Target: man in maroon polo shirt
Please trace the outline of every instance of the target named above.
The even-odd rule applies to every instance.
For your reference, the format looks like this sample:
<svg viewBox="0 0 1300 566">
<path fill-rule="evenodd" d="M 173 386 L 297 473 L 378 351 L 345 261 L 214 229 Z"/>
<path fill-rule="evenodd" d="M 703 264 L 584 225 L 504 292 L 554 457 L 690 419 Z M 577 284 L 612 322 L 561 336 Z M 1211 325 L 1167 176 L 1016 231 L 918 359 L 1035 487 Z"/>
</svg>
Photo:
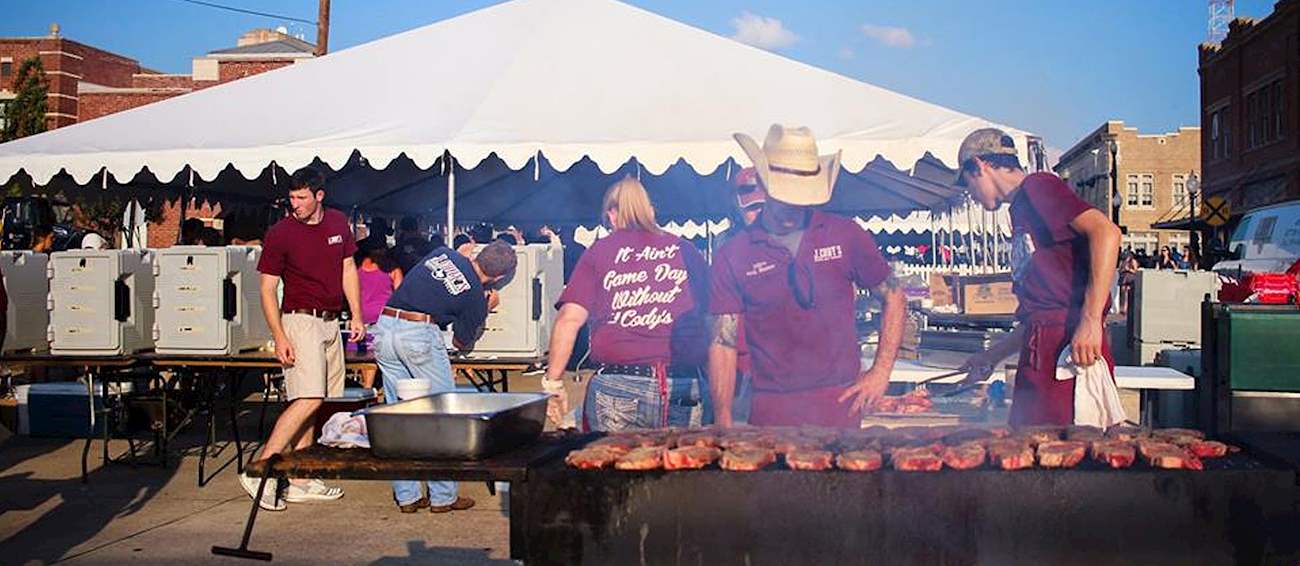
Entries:
<svg viewBox="0 0 1300 566">
<path fill-rule="evenodd" d="M 276 356 L 284 368 L 284 381 L 288 405 L 278 419 L 257 458 L 264 459 L 278 453 L 309 447 L 313 441 L 312 419 L 325 399 L 343 394 L 344 355 L 339 323 L 345 295 L 351 315 L 349 325 L 352 342 L 364 339 L 365 328 L 362 322 L 358 276 L 353 256 L 357 249 L 349 222 L 343 213 L 324 207 L 324 176 L 317 170 L 306 168 L 294 173 L 288 195 L 292 213 L 272 226 L 265 235 L 263 254 L 259 262 L 262 309 L 274 339 Z M 342 497 L 342 490 L 315 480 L 291 479 L 283 501 L 277 498 L 278 483 L 270 483 L 258 505 L 267 510 L 283 510 L 286 503 L 332 500 Z M 242 473 L 241 484 L 255 499 L 259 480 Z M 276 290 L 283 280 L 283 304 L 277 301 Z"/>
<path fill-rule="evenodd" d="M 853 221 L 812 209 L 828 201 L 839 169 L 839 155 L 820 157 L 809 129 L 772 126 L 761 149 L 750 137 L 737 133 L 736 138 L 752 161 L 768 198 L 759 220 L 728 241 L 720 250 L 711 269 L 713 338 L 710 348 L 710 378 L 715 420 L 724 427 L 732 424 L 731 405 L 736 374 L 712 369 L 734 367 L 739 330 L 742 321 L 753 370 L 753 392 L 749 423 L 762 426 L 805 424 L 855 428 L 861 425 L 861 412 L 884 393 L 901 340 L 905 310 L 904 296 L 871 236 Z M 884 305 L 878 352 L 872 368 L 862 372 L 855 323 L 855 288 L 872 289 Z"/>
<path fill-rule="evenodd" d="M 1072 361 L 1083 368 L 1103 360 L 1113 370 L 1113 360 L 1103 330 L 1120 242 L 1120 230 L 1102 213 L 1078 197 L 1060 178 L 1050 173 L 1028 174 L 1021 168 L 1012 137 L 1000 130 L 989 128 L 972 132 L 960 146 L 957 185 L 965 188 L 973 199 L 989 211 L 1009 202 L 1013 230 L 1012 249 L 1013 287 L 1019 301 L 1016 330 L 984 352 L 972 356 L 963 367 L 971 370 L 966 381 L 983 380 L 998 362 L 1020 351 L 1010 421 L 1012 425 L 1074 424 L 1074 380 L 1056 380 L 1057 357 L 1069 347 Z"/>
</svg>

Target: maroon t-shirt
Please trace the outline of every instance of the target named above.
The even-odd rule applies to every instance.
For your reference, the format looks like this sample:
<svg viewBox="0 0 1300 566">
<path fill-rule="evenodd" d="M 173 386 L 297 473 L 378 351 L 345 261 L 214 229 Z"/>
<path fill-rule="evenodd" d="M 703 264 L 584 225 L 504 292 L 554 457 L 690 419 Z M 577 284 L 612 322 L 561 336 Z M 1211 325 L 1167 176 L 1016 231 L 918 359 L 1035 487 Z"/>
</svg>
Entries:
<svg viewBox="0 0 1300 566">
<path fill-rule="evenodd" d="M 1010 215 L 1013 229 L 1012 260 L 1015 292 L 1019 302 L 1017 317 L 1024 318 L 1036 312 L 1065 309 L 1076 310 L 1081 309 L 1089 277 L 1089 249 L 1087 239 L 1071 227 L 1070 223 L 1090 207 L 1057 176 L 1049 173 L 1036 173 L 1026 177 L 1010 203 Z"/>
<path fill-rule="evenodd" d="M 281 306 L 283 311 L 310 309 L 333 311 L 343 311 L 342 267 L 344 259 L 351 257 L 357 249 L 348 221 L 344 214 L 336 210 L 326 209 L 320 223 L 311 226 L 291 216 L 279 221 L 267 231 L 263 243 L 263 254 L 256 269 L 262 273 L 281 277 L 283 282 L 283 298 Z"/>
<path fill-rule="evenodd" d="M 681 366 L 701 366 L 706 362 L 708 341 L 705 325 L 708 302 L 708 266 L 694 246 L 673 235 L 633 230 L 618 230 L 593 244 L 581 257 L 555 307 L 571 302 L 583 307 L 589 312 L 591 354 L 593 361 L 603 364 L 645 364 L 662 363 Z"/>
<path fill-rule="evenodd" d="M 757 223 L 727 242 L 716 255 L 711 272 L 711 311 L 715 314 L 741 313 L 753 370 L 754 388 L 758 391 L 784 393 L 851 384 L 860 374 L 860 352 L 855 323 L 855 288 L 869 288 L 881 284 L 892 272 L 870 234 L 851 220 L 821 212 L 813 213 L 795 258 Z M 797 300 L 790 281 L 796 281 L 807 308 Z"/>
</svg>

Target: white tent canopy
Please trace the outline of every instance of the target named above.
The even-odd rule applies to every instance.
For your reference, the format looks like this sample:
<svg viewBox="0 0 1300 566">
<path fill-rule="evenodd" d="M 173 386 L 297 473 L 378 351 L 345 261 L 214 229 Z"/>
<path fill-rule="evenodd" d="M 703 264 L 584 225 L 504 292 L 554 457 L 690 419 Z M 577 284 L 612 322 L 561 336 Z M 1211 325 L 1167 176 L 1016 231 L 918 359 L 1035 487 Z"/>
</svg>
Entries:
<svg viewBox="0 0 1300 566">
<path fill-rule="evenodd" d="M 747 163 L 731 134 L 744 131 L 760 139 L 771 122 L 811 126 L 824 153 L 842 149 L 844 168 L 856 172 L 878 155 L 900 164 L 911 164 L 927 152 L 952 165 L 960 141 L 970 130 L 996 124 L 754 48 L 613 0 L 514 0 L 291 66 L 65 128 L 0 145 L 0 181 L 23 169 L 41 186 L 62 170 L 83 185 L 105 170 L 124 183 L 145 168 L 165 182 L 190 168 L 199 182 L 210 181 L 230 165 L 246 179 L 265 178 L 270 164 L 289 172 L 318 159 L 338 171 L 356 155 L 377 174 L 404 153 L 403 178 L 385 186 L 405 186 L 439 174 L 421 173 L 447 152 L 468 171 L 494 152 L 509 169 L 523 169 L 541 155 L 553 170 L 563 172 L 587 155 L 603 173 L 614 171 L 633 159 L 646 173 L 659 174 L 681 159 L 702 176 L 714 173 L 730 158 Z M 1024 149 L 1027 135 L 1009 128 Z"/>
</svg>

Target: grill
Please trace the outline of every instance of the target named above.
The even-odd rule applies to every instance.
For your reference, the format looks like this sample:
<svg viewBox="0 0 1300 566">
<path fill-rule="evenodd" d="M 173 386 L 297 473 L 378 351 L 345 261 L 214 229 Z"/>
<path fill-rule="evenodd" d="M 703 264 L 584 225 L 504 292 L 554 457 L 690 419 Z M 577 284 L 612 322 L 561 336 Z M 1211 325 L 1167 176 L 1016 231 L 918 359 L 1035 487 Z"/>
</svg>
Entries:
<svg viewBox="0 0 1300 566">
<path fill-rule="evenodd" d="M 795 472 L 776 464 L 756 473 L 728 472 L 717 469 L 664 472 L 586 471 L 567 468 L 559 458 L 532 469 L 525 489 L 511 492 L 511 554 L 531 564 L 804 564 L 917 563 L 935 564 L 1098 563 L 1155 563 L 1214 564 L 1294 561 L 1300 557 L 1295 469 L 1249 450 L 1207 462 L 1204 471 L 1160 470 L 1140 464 L 1119 471 L 1088 461 L 1073 469 L 1007 471 L 984 468 L 966 471 L 916 472 Z"/>
</svg>

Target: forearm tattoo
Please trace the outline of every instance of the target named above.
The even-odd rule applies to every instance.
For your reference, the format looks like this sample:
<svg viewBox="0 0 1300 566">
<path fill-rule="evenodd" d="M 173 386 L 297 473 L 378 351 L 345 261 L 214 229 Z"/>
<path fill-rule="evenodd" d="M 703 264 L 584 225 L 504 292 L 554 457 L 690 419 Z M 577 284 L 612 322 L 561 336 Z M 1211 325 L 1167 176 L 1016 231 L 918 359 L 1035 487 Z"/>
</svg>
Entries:
<svg viewBox="0 0 1300 566">
<path fill-rule="evenodd" d="M 718 345 L 734 349 L 737 343 L 738 321 L 738 315 L 734 314 L 721 314 L 713 317 L 713 322 L 712 343 Z"/>
</svg>

